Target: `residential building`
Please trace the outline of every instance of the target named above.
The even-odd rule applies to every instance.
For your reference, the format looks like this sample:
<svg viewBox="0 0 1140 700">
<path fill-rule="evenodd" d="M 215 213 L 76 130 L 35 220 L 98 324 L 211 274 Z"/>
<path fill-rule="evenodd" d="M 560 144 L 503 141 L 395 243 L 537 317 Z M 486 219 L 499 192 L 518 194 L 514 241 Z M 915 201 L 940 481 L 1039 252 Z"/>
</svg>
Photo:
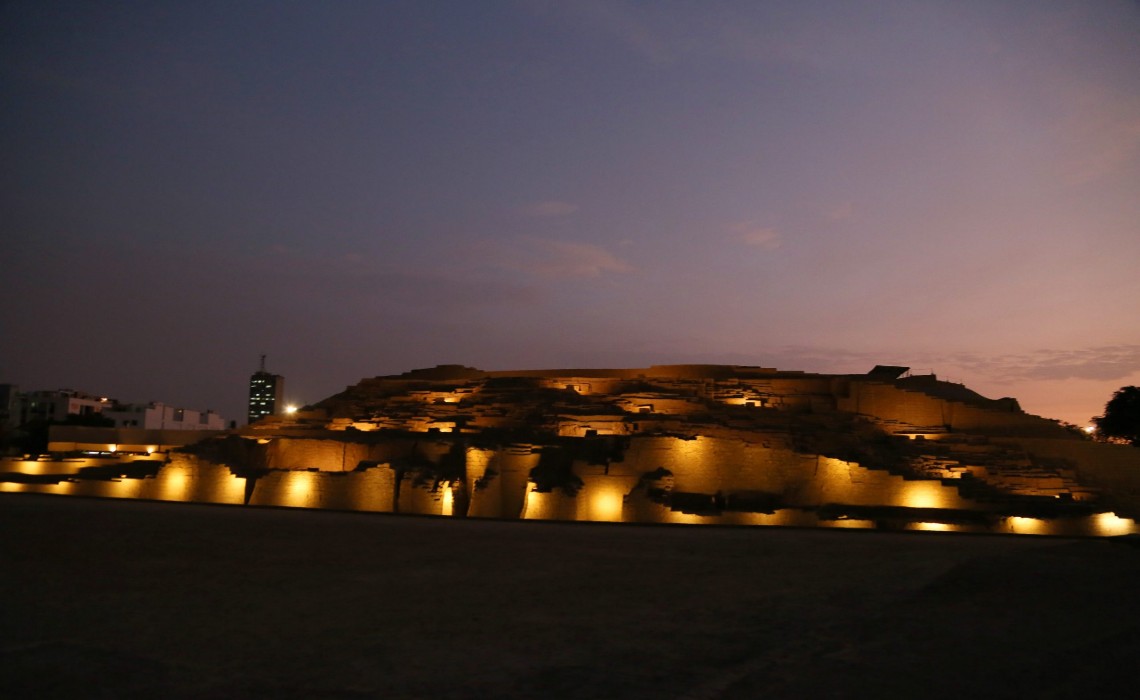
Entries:
<svg viewBox="0 0 1140 700">
<path fill-rule="evenodd" d="M 17 402 L 19 406 L 18 424 L 24 425 L 37 420 L 56 422 L 64 422 L 69 415 L 88 416 L 99 413 L 113 405 L 110 399 L 68 389 L 40 390 L 18 394 Z"/>
<path fill-rule="evenodd" d="M 114 421 L 115 427 L 126 428 L 141 428 L 149 430 L 225 430 L 225 421 L 220 415 L 211 410 L 202 411 L 172 407 L 160 402 L 151 402 L 144 404 L 117 404 L 113 407 L 103 410 L 102 415 Z"/>
</svg>

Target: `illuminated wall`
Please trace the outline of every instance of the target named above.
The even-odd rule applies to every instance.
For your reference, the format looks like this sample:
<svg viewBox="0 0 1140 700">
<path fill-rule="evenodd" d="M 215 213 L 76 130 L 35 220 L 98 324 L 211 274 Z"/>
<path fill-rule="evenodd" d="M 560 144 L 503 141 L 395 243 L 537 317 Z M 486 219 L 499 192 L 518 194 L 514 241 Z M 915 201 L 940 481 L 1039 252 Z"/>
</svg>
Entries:
<svg viewBox="0 0 1140 700">
<path fill-rule="evenodd" d="M 887 506 L 923 510 L 922 520 L 904 523 L 908 529 L 939 531 L 991 531 L 1026 534 L 1113 536 L 1137 532 L 1137 524 L 1123 511 L 1044 519 L 1017 516 L 1001 517 L 989 525 L 939 520 L 937 510 L 977 510 L 980 505 L 961 498 L 955 489 L 935 480 L 910 480 L 841 460 L 819 457 L 805 464 L 803 456 L 730 440 L 651 438 L 640 448 L 634 446 L 624 461 L 603 465 L 573 462 L 573 469 L 583 484 L 575 497 L 557 488 L 547 493 L 536 492 L 528 477 L 540 456 L 531 446 L 517 445 L 501 450 L 470 448 L 466 452 L 467 480 L 415 487 L 406 476 L 396 499 L 395 471 L 385 464 L 351 473 L 310 470 L 274 470 L 255 480 L 250 505 L 412 513 L 430 515 L 616 522 L 806 526 L 849 528 L 875 527 L 874 521 L 816 513 L 818 506 Z M 247 482 L 223 466 L 202 462 L 190 455 L 175 455 L 154 477 L 64 480 L 56 484 L 0 483 L 1 492 L 242 504 Z M 709 476 L 720 470 L 706 459 L 715 456 L 755 462 L 759 471 L 768 472 L 767 490 L 783 498 L 771 513 L 705 507 L 690 511 L 675 501 L 672 508 L 650 499 L 640 483 L 644 475 L 668 463 L 674 473 L 651 482 L 676 493 L 705 494 L 712 506 Z M 32 475 L 65 475 L 89 460 L 104 467 L 114 459 L 57 461 L 7 460 L 4 468 Z M 690 445 L 668 462 L 662 460 L 670 451 L 660 449 L 673 441 Z M 1119 468 L 1136 467 L 1127 448 L 1121 448 Z M 718 489 L 727 501 L 732 504 L 733 489 Z"/>
<path fill-rule="evenodd" d="M 90 451 L 110 451 L 143 453 L 164 452 L 191 444 L 220 434 L 220 431 L 156 430 L 137 428 L 109 428 L 85 426 L 55 425 L 49 427 L 49 451 L 55 453 Z"/>
<path fill-rule="evenodd" d="M 1131 447 L 1116 451 L 1076 439 L 1043 439 L 1067 434 L 1052 422 L 1013 411 L 990 410 L 859 377 L 812 375 L 755 368 L 700 365 L 624 370 L 572 370 L 492 373 L 450 366 L 363 381 L 313 410 L 268 418 L 200 453 L 227 454 L 252 476 L 269 469 L 250 486 L 252 504 L 460 516 L 639 522 L 812 525 L 869 528 L 870 508 L 977 511 L 989 518 L 1003 495 L 1070 501 L 1095 502 L 1099 488 L 1113 493 L 1111 503 L 1122 516 L 1140 511 L 1140 466 Z M 0 490 L 239 503 L 247 485 L 224 467 L 177 455 L 154 478 L 36 484 L 0 483 Z M 1058 517 L 1049 522 L 1009 518 L 994 527 L 1006 532 L 1069 532 Z M 852 415 L 868 416 L 886 432 L 919 433 L 926 426 L 940 442 L 891 442 Z M 535 492 L 531 470 L 545 486 L 562 478 L 567 463 L 582 484 L 575 497 L 554 486 L 549 493 Z M 867 456 L 906 471 L 908 478 L 813 452 Z M 969 529 L 979 523 L 941 522 L 908 522 L 907 527 L 932 530 Z M 989 499 L 980 505 L 962 497 L 954 484 L 984 486 Z M 29 474 L 79 468 L 28 463 Z M 646 475 L 659 473 L 660 479 L 651 498 Z M 1123 520 L 1105 520 L 1099 530 L 1121 529 Z M 1038 460 L 1002 447 L 1008 443 L 1039 456 Z M 1061 460 L 1079 464 L 1080 482 Z M 500 429 L 476 438 L 450 431 L 477 433 L 489 428 Z M 949 393 L 955 387 L 931 382 L 930 389 Z M 576 438 L 621 436 L 589 444 Z M 123 445 L 99 444 L 97 449 L 121 449 Z M 589 464 L 582 455 L 610 463 Z"/>
<path fill-rule="evenodd" d="M 452 448 L 452 443 L 424 434 L 417 436 L 392 437 L 381 440 L 355 441 L 342 435 L 335 437 L 315 437 L 311 438 L 281 437 L 271 438 L 265 446 L 265 467 L 272 469 L 314 469 L 332 472 L 353 471 L 363 463 L 383 463 L 418 455 L 435 462 Z"/>
<path fill-rule="evenodd" d="M 632 492 L 640 478 L 640 474 L 632 474 L 626 469 L 619 469 L 615 464 L 607 468 L 601 465 L 589 465 L 581 462 L 575 464 L 574 471 L 584 483 L 577 496 L 573 519 L 587 521 L 620 522 L 624 520 L 624 502 L 626 495 Z"/>
<path fill-rule="evenodd" d="M 1015 445 L 1035 455 L 1069 460 L 1074 466 L 1081 481 L 1102 492 L 1108 506 L 1114 508 L 1118 514 L 1133 518 L 1140 518 L 1140 448 L 1124 445 L 1114 445 L 1081 440 L 1071 440 L 1024 438 L 994 438 L 995 443 Z"/>
<path fill-rule="evenodd" d="M 575 520 L 578 508 L 578 499 L 567 495 L 559 489 L 555 489 L 549 492 L 541 492 L 535 491 L 532 483 L 526 492 L 522 515 L 522 519 L 541 520 Z"/>
<path fill-rule="evenodd" d="M 499 517 L 514 518 L 523 516 L 529 484 L 530 471 L 538 464 L 541 455 L 529 445 L 510 445 L 496 449 L 469 448 L 467 452 L 467 488 L 470 501 L 467 513 L 473 517 Z"/>
<path fill-rule="evenodd" d="M 645 474 L 661 467 L 673 473 L 673 489 L 679 492 L 712 494 L 757 491 L 781 495 L 788 506 L 810 507 L 828 504 L 895 506 L 913 508 L 969 508 L 977 505 L 960 497 L 955 488 L 942 485 L 939 480 L 908 480 L 885 471 L 867 469 L 855 463 L 819 456 L 804 455 L 785 449 L 775 449 L 735 440 L 702 437 L 691 440 L 668 438 L 646 438 L 634 439 L 624 461 L 616 466 L 629 473 Z"/>
<path fill-rule="evenodd" d="M 314 469 L 337 472 L 354 470 L 361 461 L 370 459 L 370 445 L 340 440 L 318 439 L 276 438 L 267 445 L 266 462 L 269 469 Z"/>
<path fill-rule="evenodd" d="M 591 521 L 596 522 L 621 522 L 634 520 L 633 516 L 625 517 L 625 498 L 637 484 L 640 476 L 618 466 L 605 467 L 601 465 L 590 465 L 577 460 L 573 466 L 574 473 L 583 481 L 582 486 L 574 496 L 567 495 L 562 489 L 556 488 L 548 492 L 535 491 L 532 483 L 528 486 L 523 514 L 524 519 Z"/>
<path fill-rule="evenodd" d="M 237 476 L 227 467 L 206 462 L 189 455 L 176 454 L 171 456 L 170 460 L 149 483 L 143 497 L 163 500 L 211 503 L 243 504 L 247 479 Z"/>
<path fill-rule="evenodd" d="M 904 390 L 888 384 L 869 382 L 850 382 L 848 395 L 837 397 L 837 408 L 842 411 L 871 416 L 884 421 L 896 421 L 914 426 L 931 427 L 946 427 L 953 430 L 986 433 L 1000 432 L 1039 437 L 1064 437 L 1064 430 L 1053 422 L 1023 413 L 981 408 L 963 403 L 950 401 L 916 391 Z"/>
<path fill-rule="evenodd" d="M 624 467 L 644 474 L 663 467 L 674 474 L 675 489 L 682 492 L 713 493 L 720 491 L 752 490 L 782 493 L 789 486 L 810 477 L 811 471 L 805 477 L 804 470 L 814 462 L 814 458 L 781 449 L 772 449 L 738 440 L 702 437 L 687 440 L 667 437 L 646 437 L 633 439 L 623 462 Z"/>
<path fill-rule="evenodd" d="M 117 478 L 108 480 L 80 479 L 63 480 L 55 484 L 2 483 L 0 487 L 2 491 L 111 498 L 125 498 L 206 503 L 243 504 L 246 480 L 237 476 L 227 467 L 200 461 L 189 455 L 174 455 L 171 460 L 160 468 L 155 476 L 143 478 Z M 39 476 L 64 476 L 77 474 L 82 467 L 103 466 L 116 463 L 127 464 L 135 460 L 125 458 L 121 460 L 94 459 L 47 462 L 23 461 L 6 463 L 17 467 L 20 473 Z"/>
<path fill-rule="evenodd" d="M 979 505 L 960 496 L 956 489 L 937 480 L 909 480 L 885 471 L 867 469 L 855 463 L 824 457 L 805 456 L 783 449 L 774 449 L 739 441 L 704 437 L 692 440 L 673 438 L 634 438 L 623 460 L 605 466 L 574 462 L 574 473 L 584 482 L 575 499 L 557 489 L 545 494 L 528 489 L 524 518 L 644 522 L 769 523 L 792 516 L 788 512 L 778 518 L 770 514 L 745 514 L 726 511 L 716 515 L 678 514 L 634 491 L 643 475 L 662 469 L 670 471 L 669 484 L 673 492 L 731 497 L 735 493 L 765 493 L 777 496 L 787 508 L 809 509 L 827 505 L 872 506 L 931 509 L 975 509 Z"/>
<path fill-rule="evenodd" d="M 398 503 L 396 511 L 402 513 L 428 515 L 444 515 L 445 496 L 447 496 L 448 510 L 452 509 L 451 503 L 450 488 L 445 485 L 439 485 L 433 489 L 431 485 L 415 486 L 409 477 L 405 477 L 400 485 Z M 450 511 L 447 515 L 453 515 Z"/>
<path fill-rule="evenodd" d="M 394 472 L 385 466 L 354 473 L 332 473 L 317 471 L 272 471 L 257 479 L 250 500 L 250 505 L 258 505 L 386 512 L 394 511 L 395 497 Z"/>
</svg>

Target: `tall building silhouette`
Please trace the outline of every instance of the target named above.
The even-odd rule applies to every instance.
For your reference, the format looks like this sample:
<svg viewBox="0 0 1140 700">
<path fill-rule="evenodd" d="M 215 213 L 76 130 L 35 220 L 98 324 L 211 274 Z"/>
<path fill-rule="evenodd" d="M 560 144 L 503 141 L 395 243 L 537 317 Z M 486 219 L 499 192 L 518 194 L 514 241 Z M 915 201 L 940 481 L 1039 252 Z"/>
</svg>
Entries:
<svg viewBox="0 0 1140 700">
<path fill-rule="evenodd" d="M 266 357 L 263 353 L 260 357 L 260 369 L 250 376 L 248 415 L 248 422 L 252 423 L 266 416 L 276 414 L 283 406 L 284 377 L 266 371 L 265 366 Z"/>
</svg>

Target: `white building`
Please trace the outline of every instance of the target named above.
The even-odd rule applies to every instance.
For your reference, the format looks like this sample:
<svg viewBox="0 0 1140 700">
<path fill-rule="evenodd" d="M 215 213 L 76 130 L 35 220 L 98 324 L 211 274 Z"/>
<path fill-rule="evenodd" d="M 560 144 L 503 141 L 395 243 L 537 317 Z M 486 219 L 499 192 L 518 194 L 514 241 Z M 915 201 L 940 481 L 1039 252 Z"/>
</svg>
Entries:
<svg viewBox="0 0 1140 700">
<path fill-rule="evenodd" d="M 67 389 L 60 390 L 40 390 L 20 394 L 18 400 L 20 407 L 19 423 L 24 424 L 37 419 L 58 422 L 66 421 L 68 415 L 89 415 L 99 413 L 112 406 L 112 402 L 107 398 Z"/>
<path fill-rule="evenodd" d="M 204 411 L 176 408 L 157 401 L 145 404 L 118 404 L 101 412 L 103 416 L 114 421 L 116 428 L 139 428 L 151 430 L 225 430 L 225 421 L 221 416 L 211 410 Z"/>
</svg>

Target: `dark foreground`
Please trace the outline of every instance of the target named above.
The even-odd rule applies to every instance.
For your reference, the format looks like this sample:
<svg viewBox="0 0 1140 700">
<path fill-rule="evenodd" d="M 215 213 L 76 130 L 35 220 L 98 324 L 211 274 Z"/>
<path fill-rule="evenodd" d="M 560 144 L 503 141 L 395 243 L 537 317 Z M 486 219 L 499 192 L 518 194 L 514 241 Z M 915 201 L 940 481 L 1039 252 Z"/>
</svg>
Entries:
<svg viewBox="0 0 1140 700">
<path fill-rule="evenodd" d="M 802 530 L 618 526 L 458 520 L 0 494 L 0 688 L 4 697 L 225 698 L 552 698 L 1079 697 L 1136 692 L 1140 651 L 1140 548 L 1124 541 Z"/>
</svg>

